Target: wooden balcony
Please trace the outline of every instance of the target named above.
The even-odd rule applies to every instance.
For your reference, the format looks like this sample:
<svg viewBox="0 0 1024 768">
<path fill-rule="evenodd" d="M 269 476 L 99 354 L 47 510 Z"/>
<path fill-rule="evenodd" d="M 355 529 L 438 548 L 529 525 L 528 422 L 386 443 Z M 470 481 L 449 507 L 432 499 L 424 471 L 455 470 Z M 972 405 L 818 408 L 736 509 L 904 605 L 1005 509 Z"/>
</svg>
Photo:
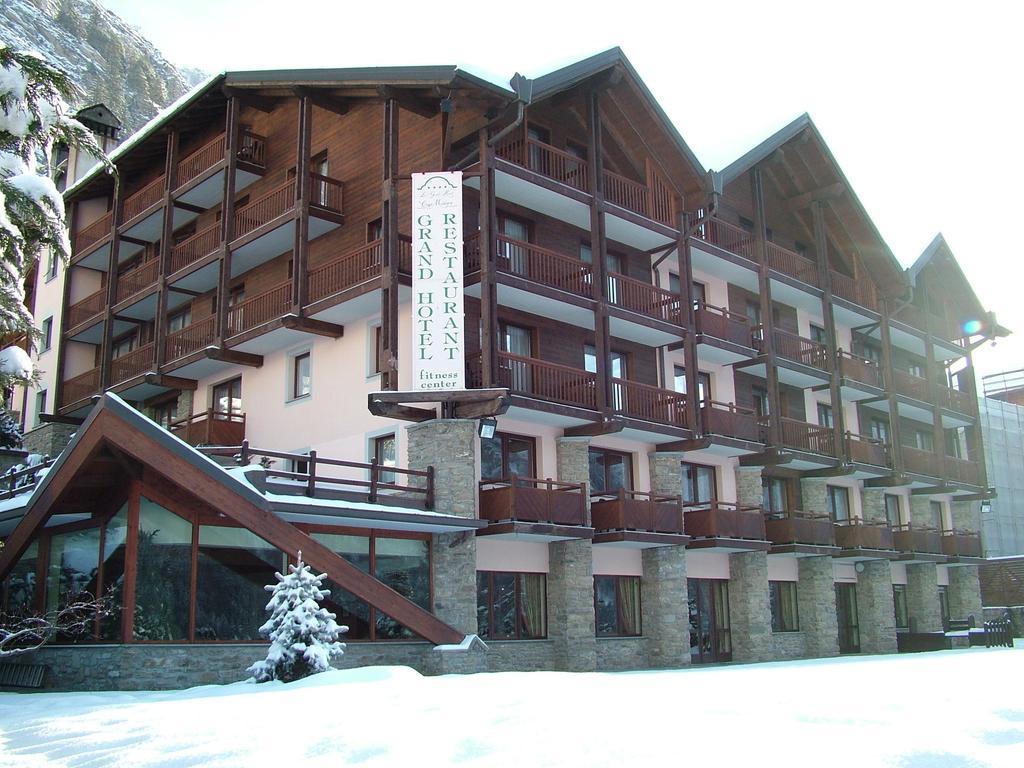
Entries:
<svg viewBox="0 0 1024 768">
<path fill-rule="evenodd" d="M 235 211 L 234 234 L 236 238 L 241 238 L 289 212 L 294 208 L 296 187 L 294 177 L 264 194 L 247 205 Z"/>
<path fill-rule="evenodd" d="M 684 519 L 680 496 L 656 496 L 650 493 L 620 489 L 609 493 L 591 493 L 591 519 L 595 531 L 634 531 L 680 535 L 684 534 Z"/>
<path fill-rule="evenodd" d="M 221 245 L 221 223 L 216 223 L 198 232 L 174 246 L 171 253 L 168 272 L 172 274 L 206 257 L 218 250 Z"/>
<path fill-rule="evenodd" d="M 845 438 L 847 455 L 852 461 L 881 467 L 889 466 L 889 462 L 887 445 L 882 441 L 863 435 L 847 432 Z"/>
<path fill-rule="evenodd" d="M 497 267 L 500 271 L 522 277 L 537 283 L 577 295 L 592 298 L 594 294 L 593 271 L 591 265 L 580 260 L 530 243 L 499 235 L 497 253 Z"/>
<path fill-rule="evenodd" d="M 701 302 L 696 307 L 696 324 L 698 333 L 727 341 L 745 347 L 751 347 L 752 341 L 750 322 L 746 316 L 718 307 Z"/>
<path fill-rule="evenodd" d="M 794 544 L 823 547 L 830 547 L 834 545 L 833 524 L 828 514 L 792 510 L 778 513 L 766 513 L 765 518 L 765 530 L 768 541 L 776 545 L 789 545 Z"/>
<path fill-rule="evenodd" d="M 638 182 L 607 170 L 603 173 L 603 189 L 605 200 L 613 204 L 675 229 L 679 226 L 678 217 L 680 210 L 679 199 L 673 189 L 648 159 L 645 163 L 645 182 Z"/>
<path fill-rule="evenodd" d="M 761 431 L 756 414 L 753 410 L 737 406 L 731 403 L 723 403 L 715 401 L 704 401 L 701 405 L 699 412 L 701 423 L 701 431 L 705 434 L 722 435 L 748 441 L 761 442 Z"/>
<path fill-rule="evenodd" d="M 68 328 L 72 329 L 96 318 L 103 313 L 106 307 L 106 289 L 101 289 L 96 292 L 70 306 L 68 310 Z"/>
<path fill-rule="evenodd" d="M 94 222 L 78 230 L 75 234 L 73 240 L 73 252 L 76 257 L 81 255 L 107 239 L 112 234 L 112 213 L 109 212 Z"/>
<path fill-rule="evenodd" d="M 164 194 L 165 176 L 162 175 L 126 198 L 123 206 L 122 217 L 123 223 L 127 224 L 153 206 L 161 202 Z"/>
<path fill-rule="evenodd" d="M 965 414 L 972 414 L 976 413 L 977 405 L 977 401 L 970 393 L 948 387 L 940 387 L 938 392 L 939 396 L 939 406 Z"/>
<path fill-rule="evenodd" d="M 817 264 L 809 258 L 771 242 L 765 242 L 765 250 L 769 267 L 777 271 L 795 278 L 810 285 L 818 286 Z"/>
<path fill-rule="evenodd" d="M 878 301 L 876 292 L 870 281 L 856 279 L 840 273 L 832 269 L 830 273 L 832 291 L 834 295 L 877 312 L 878 308 Z"/>
<path fill-rule="evenodd" d="M 831 427 L 808 423 L 785 417 L 780 417 L 780 438 L 782 445 L 794 449 L 832 456 L 836 455 L 835 448 L 834 433 Z"/>
<path fill-rule="evenodd" d="M 511 136 L 497 147 L 496 152 L 497 156 L 509 162 L 524 167 L 582 192 L 590 193 L 589 165 L 586 159 L 543 142 L 525 136 L 521 132 Z"/>
<path fill-rule="evenodd" d="M 775 329 L 772 338 L 776 354 L 780 357 L 816 368 L 827 373 L 831 371 L 828 355 L 828 350 L 825 345 L 781 329 Z M 754 330 L 754 341 L 756 349 L 763 350 L 764 344 L 763 340 L 764 326 L 757 326 Z"/>
<path fill-rule="evenodd" d="M 179 161 L 176 170 L 176 182 L 179 188 L 183 187 L 206 173 L 223 161 L 225 156 L 225 135 L 221 134 Z M 244 129 L 240 132 L 238 149 L 236 155 L 239 161 L 261 168 L 265 167 L 266 138 Z"/>
<path fill-rule="evenodd" d="M 129 380 L 149 371 L 153 370 L 155 345 L 151 342 L 112 360 L 111 367 L 111 384 L 115 385 Z"/>
<path fill-rule="evenodd" d="M 63 382 L 60 406 L 67 406 L 90 397 L 99 393 L 100 385 L 100 367 L 96 367 Z"/>
<path fill-rule="evenodd" d="M 982 485 L 982 476 L 981 465 L 977 462 L 966 459 L 962 459 L 954 457 L 946 456 L 944 460 L 945 473 L 944 476 L 949 480 L 971 485 L 978 486 Z"/>
<path fill-rule="evenodd" d="M 765 541 L 765 522 L 762 510 L 759 506 L 742 506 L 735 503 L 717 502 L 684 503 L 685 521 L 686 532 L 692 537 L 715 539 L 721 538 Z"/>
<path fill-rule="evenodd" d="M 497 387 L 508 387 L 514 393 L 593 410 L 597 408 L 596 391 L 596 375 L 579 369 L 503 352 L 499 352 Z"/>
<path fill-rule="evenodd" d="M 682 325 L 682 300 L 679 295 L 645 282 L 615 273 L 611 273 L 607 276 L 608 284 L 607 296 L 610 303 L 614 306 L 663 321 L 675 325 Z"/>
<path fill-rule="evenodd" d="M 228 310 L 227 323 L 228 328 L 226 336 L 234 336 L 256 328 L 263 324 L 276 319 L 292 311 L 292 281 L 287 281 L 259 295 L 246 299 Z"/>
<path fill-rule="evenodd" d="M 215 343 L 216 339 L 216 319 L 213 315 L 179 330 L 169 333 L 165 340 L 165 361 L 170 362 L 194 353 Z"/>
<path fill-rule="evenodd" d="M 743 257 L 751 261 L 758 261 L 754 254 L 753 241 L 753 235 L 740 227 L 717 218 L 707 220 L 697 233 L 697 237 L 722 249 Z"/>
<path fill-rule="evenodd" d="M 612 377 L 612 406 L 615 411 L 636 419 L 672 425 L 682 428 L 689 428 L 685 404 L 687 398 L 684 394 L 640 383 Z"/>
<path fill-rule="evenodd" d="M 342 181 L 323 175 L 315 173 L 310 173 L 310 207 L 315 210 L 321 210 L 337 214 L 341 214 L 344 210 L 343 201 L 344 185 Z"/>
<path fill-rule="evenodd" d="M 952 531 L 944 531 L 942 537 L 942 552 L 949 557 L 960 557 L 979 558 L 983 557 L 980 536 L 977 532 L 956 530 Z"/>
<path fill-rule="evenodd" d="M 115 290 L 115 303 L 119 303 L 148 289 L 156 284 L 159 272 L 159 259 L 152 259 L 132 270 L 118 275 Z"/>
<path fill-rule="evenodd" d="M 584 484 L 573 484 L 513 476 L 506 480 L 494 481 L 484 481 L 479 484 L 480 517 L 491 522 L 509 522 L 540 523 L 561 526 L 588 526 L 587 512 Z"/>
<path fill-rule="evenodd" d="M 943 550 L 941 531 L 927 526 L 915 526 L 909 523 L 893 527 L 892 531 L 894 548 L 900 552 L 909 553 L 942 554 Z"/>
<path fill-rule="evenodd" d="M 900 369 L 893 369 L 893 388 L 899 394 L 926 402 L 930 402 L 930 392 L 928 380 Z"/>
<path fill-rule="evenodd" d="M 834 537 L 836 545 L 845 550 L 894 550 L 893 533 L 886 522 L 869 522 L 859 519 L 852 519 L 834 523 Z"/>
<path fill-rule="evenodd" d="M 225 412 L 210 409 L 202 413 L 196 414 L 171 422 L 168 426 L 168 430 L 185 442 L 193 446 L 208 445 L 231 446 L 240 445 L 245 439 L 245 414 Z"/>
<path fill-rule="evenodd" d="M 905 470 L 914 473 L 938 477 L 942 476 L 942 466 L 941 457 L 930 451 L 925 451 L 908 446 L 900 446 L 900 452 Z"/>
<path fill-rule="evenodd" d="M 307 299 L 310 304 L 380 276 L 381 272 L 383 241 L 378 239 L 358 249 L 319 267 L 309 270 L 307 278 Z"/>
<path fill-rule="evenodd" d="M 881 389 L 884 385 L 881 369 L 879 365 L 867 359 L 841 349 L 837 352 L 840 375 L 844 378 L 863 383 Z"/>
</svg>

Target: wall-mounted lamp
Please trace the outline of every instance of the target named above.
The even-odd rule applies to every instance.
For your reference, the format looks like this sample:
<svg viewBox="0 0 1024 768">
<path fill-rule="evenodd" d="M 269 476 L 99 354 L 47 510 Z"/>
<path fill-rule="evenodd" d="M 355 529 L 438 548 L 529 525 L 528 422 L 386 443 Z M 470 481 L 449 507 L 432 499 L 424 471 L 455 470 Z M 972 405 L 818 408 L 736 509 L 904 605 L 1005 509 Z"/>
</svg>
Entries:
<svg viewBox="0 0 1024 768">
<path fill-rule="evenodd" d="M 489 439 L 493 438 L 496 430 L 497 420 L 491 417 L 480 418 L 479 425 L 479 436 L 483 439 Z"/>
</svg>

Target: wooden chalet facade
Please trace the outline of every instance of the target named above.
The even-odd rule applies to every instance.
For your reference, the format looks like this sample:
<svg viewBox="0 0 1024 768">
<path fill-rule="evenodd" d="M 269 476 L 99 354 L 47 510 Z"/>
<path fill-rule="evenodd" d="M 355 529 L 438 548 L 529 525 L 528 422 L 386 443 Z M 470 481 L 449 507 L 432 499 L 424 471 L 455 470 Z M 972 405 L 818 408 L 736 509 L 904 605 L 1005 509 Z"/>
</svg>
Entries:
<svg viewBox="0 0 1024 768">
<path fill-rule="evenodd" d="M 91 172 L 67 190 L 74 252 L 63 285 L 58 321 L 42 410 L 50 422 L 79 422 L 115 447 L 91 456 L 110 483 L 126 472 L 137 543 L 144 486 L 180 485 L 238 526 L 291 556 L 296 548 L 364 605 L 439 645 L 476 633 L 490 644 L 480 668 L 629 668 L 895 650 L 901 594 L 912 632 L 942 631 L 942 617 L 977 615 L 978 503 L 987 494 L 970 350 L 997 329 L 968 286 L 944 242 L 938 241 L 906 272 L 885 245 L 814 125 L 806 114 L 720 172 L 707 173 L 617 48 L 508 90 L 451 67 L 235 72 L 210 80 L 117 151 L 118 177 Z M 312 488 L 317 454 L 363 463 L 374 482 L 397 485 L 379 469 L 404 465 L 437 481 L 436 522 L 374 516 L 375 496 L 354 525 L 350 497 L 335 498 L 343 525 L 317 529 L 340 538 L 360 529 L 415 530 L 429 543 L 427 596 L 418 603 L 381 579 L 273 510 L 237 514 L 163 465 L 153 435 L 125 445 L 104 392 L 113 392 L 190 445 L 269 446 L 280 452 L 275 469 Z M 429 170 L 464 171 L 466 320 L 468 388 L 496 391 L 497 435 L 479 440 L 475 422 L 487 409 L 457 402 L 440 414 L 396 402 L 374 409 L 374 394 L 410 390 L 410 173 Z M 7 576 L 39 530 L 55 509 L 44 488 L 8 525 L 0 577 Z M 128 618 L 114 640 L 139 644 Z M 200 643 L 193 603 L 185 641 Z M 79 514 L 105 520 L 118 511 L 112 506 Z"/>
</svg>

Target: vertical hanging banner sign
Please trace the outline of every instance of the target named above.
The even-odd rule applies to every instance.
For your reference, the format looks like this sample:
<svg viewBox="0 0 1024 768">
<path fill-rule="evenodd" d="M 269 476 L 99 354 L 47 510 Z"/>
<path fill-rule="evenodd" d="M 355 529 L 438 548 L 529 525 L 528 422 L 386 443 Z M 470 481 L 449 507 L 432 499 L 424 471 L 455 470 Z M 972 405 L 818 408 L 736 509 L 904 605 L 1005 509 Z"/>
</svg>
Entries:
<svg viewBox="0 0 1024 768">
<path fill-rule="evenodd" d="M 465 388 L 465 352 L 462 199 L 462 173 L 458 172 L 412 173 L 412 389 L 417 390 L 460 390 Z"/>
</svg>

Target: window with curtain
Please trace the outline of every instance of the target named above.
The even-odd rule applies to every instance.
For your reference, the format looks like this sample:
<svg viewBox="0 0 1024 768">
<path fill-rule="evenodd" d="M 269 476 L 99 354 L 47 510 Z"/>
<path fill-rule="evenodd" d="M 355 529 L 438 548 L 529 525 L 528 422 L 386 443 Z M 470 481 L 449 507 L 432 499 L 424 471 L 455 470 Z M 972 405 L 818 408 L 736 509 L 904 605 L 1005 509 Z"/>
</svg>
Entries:
<svg viewBox="0 0 1024 768">
<path fill-rule="evenodd" d="M 797 592 L 797 584 L 793 582 L 769 581 L 769 599 L 770 603 L 772 632 L 792 632 L 799 631 Z"/>
<path fill-rule="evenodd" d="M 905 630 L 909 628 L 909 617 L 907 604 L 906 585 L 893 585 L 894 614 L 895 616 L 895 626 L 897 630 Z"/>
<path fill-rule="evenodd" d="M 893 494 L 885 494 L 884 498 L 886 517 L 888 523 L 890 527 L 896 527 L 901 525 L 902 520 L 900 500 L 900 496 Z"/>
<path fill-rule="evenodd" d="M 492 438 L 481 438 L 481 480 L 507 479 L 513 474 L 519 477 L 535 477 L 535 438 L 525 437 L 498 432 Z"/>
<path fill-rule="evenodd" d="M 682 462 L 681 466 L 682 478 L 682 494 L 684 503 L 707 503 L 715 501 L 717 497 L 716 490 L 716 476 L 715 467 L 686 462 Z"/>
<path fill-rule="evenodd" d="M 641 635 L 640 577 L 634 576 L 599 575 L 594 577 L 595 621 L 596 635 L 601 636 L 629 637 Z"/>
<path fill-rule="evenodd" d="M 546 573 L 522 573 L 477 571 L 477 599 L 478 635 L 483 639 L 504 640 L 519 639 L 541 639 L 546 637 Z"/>
<path fill-rule="evenodd" d="M 632 470 L 631 455 L 620 452 L 592 447 L 588 451 L 589 461 L 589 472 L 591 491 L 600 493 L 632 488 Z"/>
<path fill-rule="evenodd" d="M 784 478 L 770 477 L 764 477 L 762 487 L 762 505 L 765 512 L 779 514 L 788 511 L 788 491 L 787 482 Z"/>
<path fill-rule="evenodd" d="M 848 488 L 841 486 L 827 486 L 827 500 L 829 508 L 828 511 L 834 522 L 843 522 L 850 520 L 850 507 L 849 492 Z"/>
</svg>

